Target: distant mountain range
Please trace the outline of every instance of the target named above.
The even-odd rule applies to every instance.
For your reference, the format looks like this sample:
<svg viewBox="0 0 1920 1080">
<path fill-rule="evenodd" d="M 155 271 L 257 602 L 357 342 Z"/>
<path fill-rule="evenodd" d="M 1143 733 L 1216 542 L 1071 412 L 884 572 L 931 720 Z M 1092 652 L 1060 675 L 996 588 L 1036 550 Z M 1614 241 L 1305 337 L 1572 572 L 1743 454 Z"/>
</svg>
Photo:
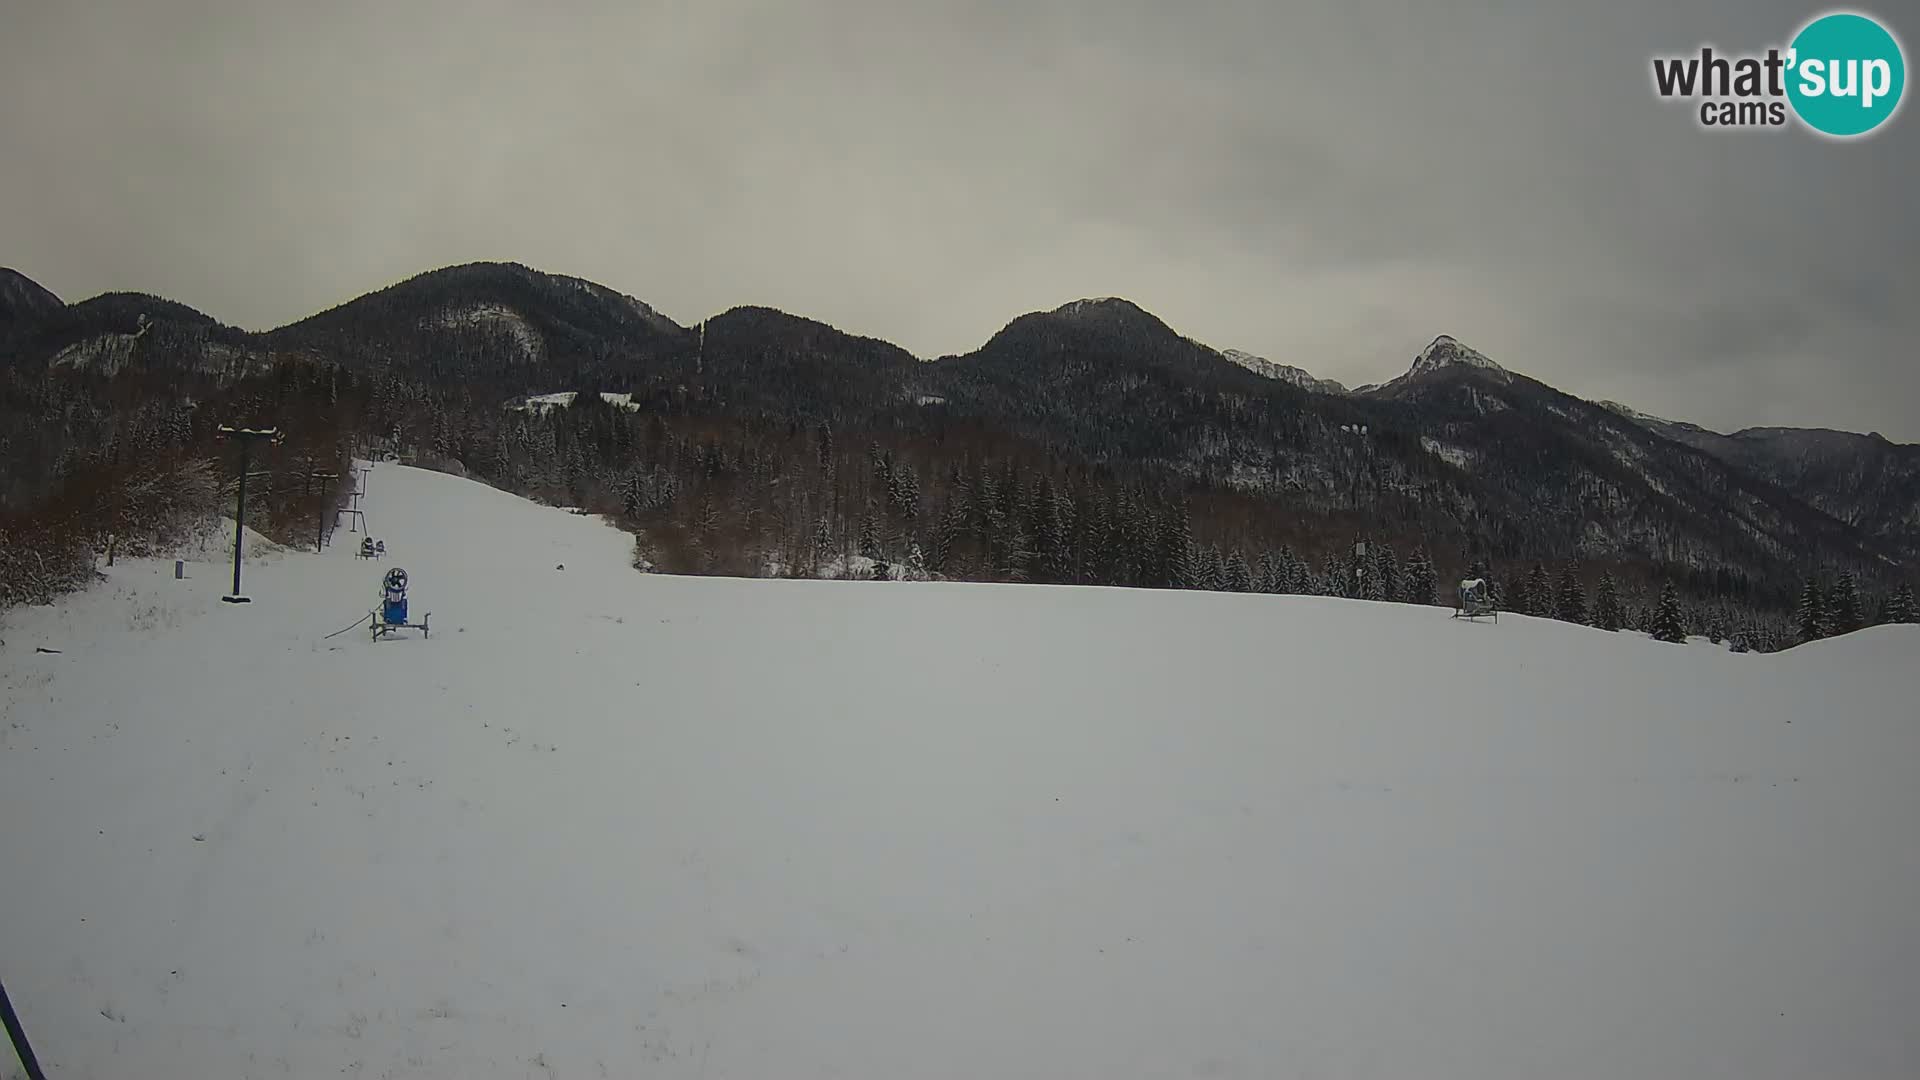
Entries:
<svg viewBox="0 0 1920 1080">
<path fill-rule="evenodd" d="M 244 332 L 161 297 L 111 293 L 68 306 L 21 274 L 0 270 L 0 362 L 19 373 L 189 370 L 215 379 L 238 378 L 296 357 L 335 363 L 498 411 L 530 396 L 576 391 L 625 394 L 634 408 L 669 407 L 740 419 L 938 438 L 961 429 L 1021 440 L 1063 460 L 1264 502 L 1323 538 L 1360 529 L 1424 537 L 1428 543 L 1528 559 L 1571 558 L 1737 572 L 1775 582 L 1782 593 L 1813 568 L 1842 568 L 1889 581 L 1920 567 L 1920 447 L 1839 431 L 1769 428 L 1723 434 L 1572 396 L 1510 369 L 1449 336 L 1436 337 L 1394 380 L 1353 390 L 1295 367 L 1193 341 L 1125 298 L 1089 299 L 1017 317 L 974 352 L 924 361 L 893 345 L 765 307 L 735 307 L 691 328 L 679 325 L 639 300 L 594 283 L 501 262 L 433 270 L 268 333 Z"/>
</svg>

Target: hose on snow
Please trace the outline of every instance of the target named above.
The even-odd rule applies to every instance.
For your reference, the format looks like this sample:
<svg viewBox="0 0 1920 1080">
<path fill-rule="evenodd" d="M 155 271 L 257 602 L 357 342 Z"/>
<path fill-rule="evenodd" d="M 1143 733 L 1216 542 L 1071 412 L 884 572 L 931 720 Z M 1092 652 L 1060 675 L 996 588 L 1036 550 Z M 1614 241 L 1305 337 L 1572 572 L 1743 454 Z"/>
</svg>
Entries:
<svg viewBox="0 0 1920 1080">
<path fill-rule="evenodd" d="M 331 638 L 355 629 L 369 619 L 373 617 L 374 613 L 370 611 L 356 619 L 352 624 L 326 636 L 323 640 L 331 639 Z"/>
</svg>

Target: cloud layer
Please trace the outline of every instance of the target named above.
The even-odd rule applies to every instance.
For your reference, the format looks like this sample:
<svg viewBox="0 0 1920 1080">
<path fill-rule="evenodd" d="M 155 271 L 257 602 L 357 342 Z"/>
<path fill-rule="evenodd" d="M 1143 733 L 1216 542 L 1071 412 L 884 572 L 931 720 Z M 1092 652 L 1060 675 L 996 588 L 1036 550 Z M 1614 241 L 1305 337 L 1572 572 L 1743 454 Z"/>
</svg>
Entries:
<svg viewBox="0 0 1920 1080">
<path fill-rule="evenodd" d="M 1568 390 L 1726 429 L 1763 423 L 1847 427 L 1920 442 L 1920 212 L 1910 194 L 1920 154 L 1912 109 L 1868 142 L 1840 144 L 1793 132 L 1707 133 L 1649 86 L 1652 54 L 1778 45 L 1814 11 L 1773 1 L 1532 5 L 1358 0 L 1308 9 L 1256 0 L 1060 0 L 948 4 L 903 0 L 670 0 L 534 5 L 491 0 L 26 3 L 0 17 L 0 258 L 72 300 L 113 288 L 158 292 L 243 326 L 266 329 L 436 265 L 499 258 L 602 281 L 686 323 L 739 303 L 766 303 L 896 342 L 926 357 L 972 349 L 1018 313 L 1092 295 L 1127 295 L 1187 334 L 1357 384 L 1396 375 L 1434 334 L 1451 333 L 1508 365 Z"/>
</svg>

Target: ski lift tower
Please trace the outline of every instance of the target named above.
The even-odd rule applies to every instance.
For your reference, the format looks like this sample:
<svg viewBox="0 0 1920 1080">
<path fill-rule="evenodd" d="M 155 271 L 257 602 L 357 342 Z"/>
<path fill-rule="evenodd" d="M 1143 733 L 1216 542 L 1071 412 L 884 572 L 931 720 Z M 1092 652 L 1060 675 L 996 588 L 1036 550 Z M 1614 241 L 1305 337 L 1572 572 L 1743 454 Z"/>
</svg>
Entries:
<svg viewBox="0 0 1920 1080">
<path fill-rule="evenodd" d="M 246 500 L 246 489 L 252 446 L 256 443 L 276 445 L 284 439 L 284 433 L 276 428 L 260 429 L 238 428 L 222 425 L 217 430 L 217 438 L 238 442 L 240 449 L 240 461 L 237 502 L 232 594 L 221 597 L 223 602 L 237 604 L 251 602 L 241 591 L 242 549 Z"/>
<path fill-rule="evenodd" d="M 337 529 L 338 515 L 346 515 L 351 533 L 358 533 L 358 524 L 364 523 L 364 514 L 359 505 L 359 500 L 365 493 L 365 473 L 357 467 L 352 467 L 355 489 L 348 493 L 353 505 L 337 510 L 336 525 Z"/>
<path fill-rule="evenodd" d="M 324 514 L 329 500 L 326 493 L 331 482 L 339 479 L 338 473 L 309 473 L 309 480 L 320 482 L 320 491 L 316 525 L 316 552 L 323 551 L 326 545 L 326 531 L 324 523 Z"/>
</svg>

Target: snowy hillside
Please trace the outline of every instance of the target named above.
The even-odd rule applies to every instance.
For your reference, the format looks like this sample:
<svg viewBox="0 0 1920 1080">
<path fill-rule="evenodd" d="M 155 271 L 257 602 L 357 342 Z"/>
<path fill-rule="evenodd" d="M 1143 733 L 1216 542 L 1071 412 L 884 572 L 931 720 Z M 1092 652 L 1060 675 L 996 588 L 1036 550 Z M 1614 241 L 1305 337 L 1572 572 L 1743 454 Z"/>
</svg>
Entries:
<svg viewBox="0 0 1920 1080">
<path fill-rule="evenodd" d="M 0 653 L 0 974 L 55 1078 L 938 1077 L 1908 1078 L 1920 1073 L 1920 847 L 1919 627 L 1885 627 L 1764 657 L 1517 618 L 1469 626 L 1433 609 L 1312 598 L 1042 587 L 671 578 L 634 573 L 630 539 L 610 527 L 446 476 L 381 464 L 362 504 L 392 558 L 362 563 L 347 532 L 322 556 L 285 553 L 246 569 L 250 606 L 223 606 L 224 566 L 121 561 L 109 582 L 56 608 L 10 612 Z M 389 565 L 405 567 L 434 632 L 375 643 L 353 630 Z"/>
</svg>

